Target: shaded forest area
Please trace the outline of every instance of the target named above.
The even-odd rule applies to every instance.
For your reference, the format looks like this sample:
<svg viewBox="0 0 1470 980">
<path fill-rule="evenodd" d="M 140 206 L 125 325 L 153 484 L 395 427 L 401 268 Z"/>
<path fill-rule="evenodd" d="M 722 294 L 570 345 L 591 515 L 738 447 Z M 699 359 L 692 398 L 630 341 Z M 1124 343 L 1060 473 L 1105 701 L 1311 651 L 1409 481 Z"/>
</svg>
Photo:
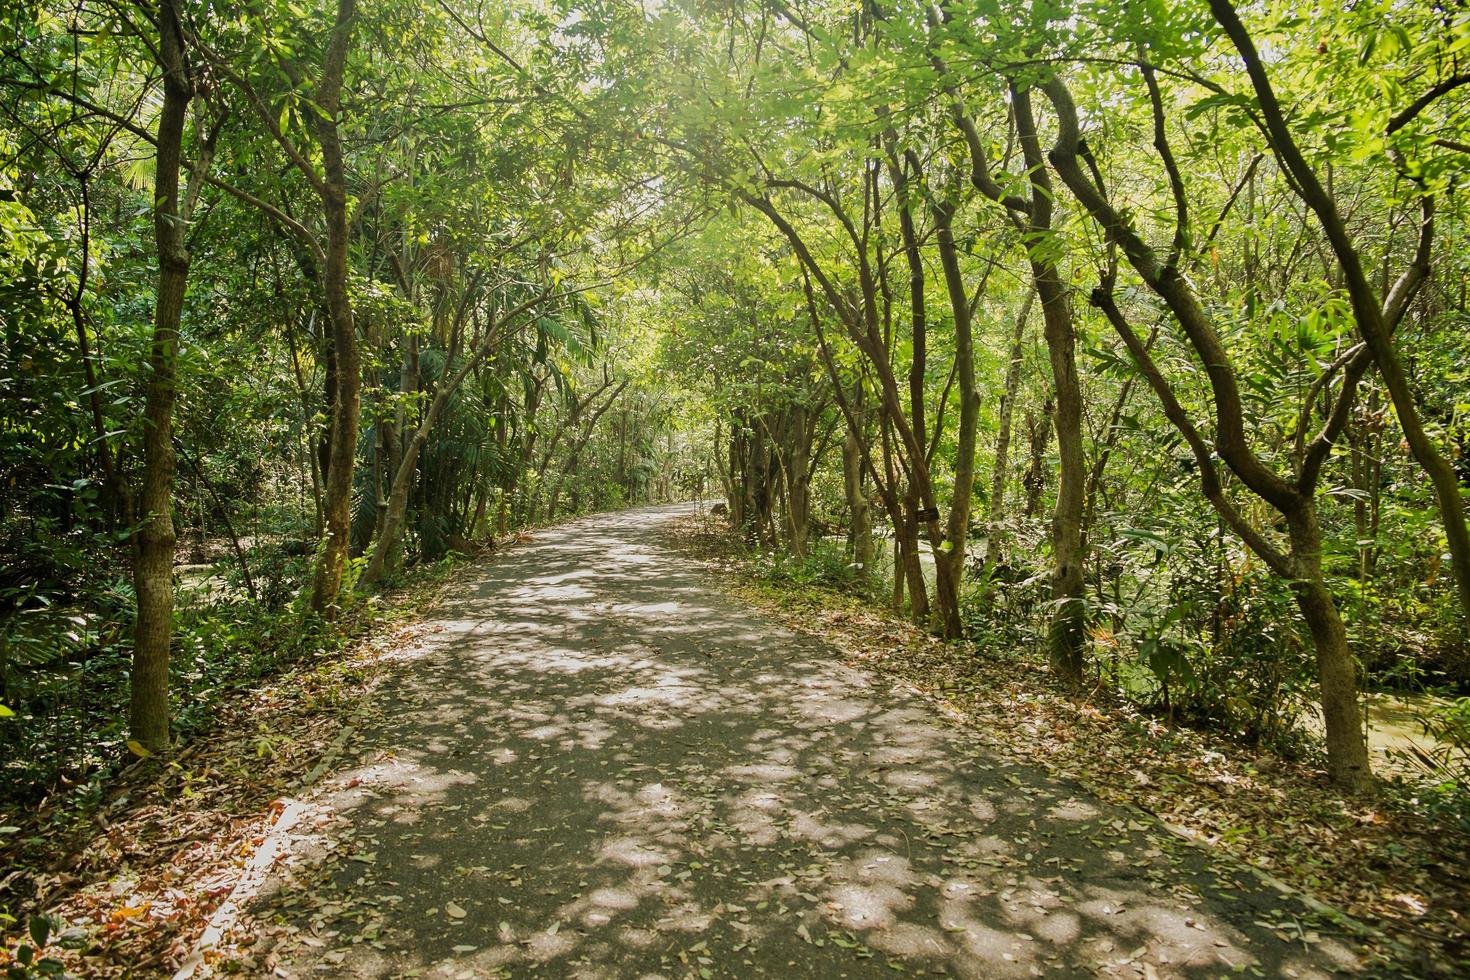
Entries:
<svg viewBox="0 0 1470 980">
<path fill-rule="evenodd" d="M 0 15 L 0 835 L 85 812 L 125 764 L 172 754 L 215 721 L 220 703 L 271 675 L 336 648 L 395 584 L 573 515 L 646 503 L 712 497 L 769 579 L 836 589 L 889 608 L 982 662 L 995 651 L 1035 653 L 1079 698 L 1103 690 L 1167 725 L 1201 729 L 1320 770 L 1322 794 L 1373 794 L 1451 830 L 1470 831 L 1470 267 L 1464 191 L 1470 171 L 1470 12 L 1455 4 L 957 0 L 951 3 L 352 0 L 191 5 L 170 0 L 20 0 Z M 1368 695 L 1391 701 L 1411 738 L 1370 750 Z"/>
<path fill-rule="evenodd" d="M 533 83 L 449 12 L 387 5 L 375 10 L 244 7 L 232 12 L 109 3 L 12 7 L 4 24 L 4 486 L 0 674 L 6 795 L 29 804 L 57 786 L 84 783 L 132 752 L 155 752 L 210 717 L 215 696 L 333 642 L 331 624 L 404 567 L 489 548 L 517 530 L 575 513 L 685 494 L 693 463 L 670 396 L 647 382 L 638 339 L 603 290 L 638 268 L 672 233 L 636 194 L 633 160 L 597 137 L 598 125 L 535 93 Z"/>
</svg>

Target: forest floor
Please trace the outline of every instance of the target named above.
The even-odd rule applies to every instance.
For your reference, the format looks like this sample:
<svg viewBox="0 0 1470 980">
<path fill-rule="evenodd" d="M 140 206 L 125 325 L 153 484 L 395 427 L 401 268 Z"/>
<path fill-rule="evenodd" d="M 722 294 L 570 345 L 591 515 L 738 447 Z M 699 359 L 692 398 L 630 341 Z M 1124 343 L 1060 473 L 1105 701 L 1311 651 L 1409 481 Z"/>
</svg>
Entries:
<svg viewBox="0 0 1470 980">
<path fill-rule="evenodd" d="M 51 953 L 77 973 L 141 976 L 233 972 L 254 976 L 894 976 L 1324 976 L 1342 972 L 1425 975 L 1450 969 L 1429 955 L 1444 944 L 1358 925 L 1294 889 L 1279 890 L 1218 849 L 1202 848 L 1131 804 L 1194 797 L 1148 758 L 1131 767 L 1132 798 L 1079 762 L 1064 719 L 1045 721 L 1046 694 L 1017 699 L 1000 720 L 959 710 L 940 673 L 919 685 L 897 667 L 941 646 L 872 612 L 745 588 L 711 531 L 681 506 L 630 511 L 570 522 L 459 573 L 423 620 L 376 635 L 331 670 L 352 681 L 327 687 L 300 676 L 257 698 L 253 733 L 204 750 L 162 797 L 139 787 L 105 811 L 94 839 L 43 893 L 54 917 Z M 1032 678 L 1012 666 L 985 699 Z M 1115 763 L 1108 747 L 1087 760 L 1105 774 Z M 1194 780 L 1232 770 L 1206 758 Z"/>
</svg>

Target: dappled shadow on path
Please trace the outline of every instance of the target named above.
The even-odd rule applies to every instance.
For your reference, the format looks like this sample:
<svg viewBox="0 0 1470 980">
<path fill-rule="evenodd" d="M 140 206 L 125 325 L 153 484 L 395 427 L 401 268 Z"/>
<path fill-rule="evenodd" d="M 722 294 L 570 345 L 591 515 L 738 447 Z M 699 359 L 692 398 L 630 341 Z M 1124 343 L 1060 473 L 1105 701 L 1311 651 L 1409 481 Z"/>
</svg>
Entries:
<svg viewBox="0 0 1470 980">
<path fill-rule="evenodd" d="M 682 559 L 658 546 L 657 523 L 681 510 L 663 507 L 594 518 L 556 529 L 465 577 L 436 616 L 440 628 L 409 650 L 363 743 L 360 763 L 335 777 L 326 800 L 332 815 L 296 847 L 289 872 L 254 912 L 281 923 L 272 960 L 291 976 L 325 969 L 351 976 L 890 976 L 897 970 L 967 977 L 1062 975 L 1215 976 L 1250 963 L 1270 975 L 1320 976 L 1355 964 L 1348 947 L 1315 932 L 1303 908 L 1235 881 L 1169 835 L 1034 769 L 980 750 L 926 706 L 838 663 L 830 652 L 717 595 Z"/>
</svg>

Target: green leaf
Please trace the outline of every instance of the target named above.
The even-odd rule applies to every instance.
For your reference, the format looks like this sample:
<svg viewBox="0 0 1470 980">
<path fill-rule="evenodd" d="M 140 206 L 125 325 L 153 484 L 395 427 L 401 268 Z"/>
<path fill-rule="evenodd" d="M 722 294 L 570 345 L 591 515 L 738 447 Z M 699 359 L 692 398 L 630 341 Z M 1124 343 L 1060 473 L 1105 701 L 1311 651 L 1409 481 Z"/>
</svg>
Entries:
<svg viewBox="0 0 1470 980">
<path fill-rule="evenodd" d="M 51 930 L 51 922 L 47 916 L 34 915 L 29 918 L 28 925 L 29 934 L 38 948 L 44 948 L 47 944 Z"/>
</svg>

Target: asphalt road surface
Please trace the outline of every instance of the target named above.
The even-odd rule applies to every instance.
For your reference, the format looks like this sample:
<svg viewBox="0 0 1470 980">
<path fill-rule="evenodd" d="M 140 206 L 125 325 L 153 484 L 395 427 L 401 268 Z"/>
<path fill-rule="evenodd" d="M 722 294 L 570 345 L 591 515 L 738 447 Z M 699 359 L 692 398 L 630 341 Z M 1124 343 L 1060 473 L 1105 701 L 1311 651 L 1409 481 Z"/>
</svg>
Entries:
<svg viewBox="0 0 1470 980">
<path fill-rule="evenodd" d="M 934 976 L 1317 977 L 1357 968 L 1355 949 L 1295 905 L 1153 826 L 1031 766 L 983 750 L 924 703 L 846 666 L 818 642 L 794 635 L 722 593 L 701 571 L 662 544 L 660 525 L 688 507 L 631 510 L 569 523 L 463 573 L 420 640 L 400 652 L 371 722 L 318 794 L 317 806 L 251 911 L 262 933 L 255 963 L 282 976 L 857 977 Z"/>
</svg>

